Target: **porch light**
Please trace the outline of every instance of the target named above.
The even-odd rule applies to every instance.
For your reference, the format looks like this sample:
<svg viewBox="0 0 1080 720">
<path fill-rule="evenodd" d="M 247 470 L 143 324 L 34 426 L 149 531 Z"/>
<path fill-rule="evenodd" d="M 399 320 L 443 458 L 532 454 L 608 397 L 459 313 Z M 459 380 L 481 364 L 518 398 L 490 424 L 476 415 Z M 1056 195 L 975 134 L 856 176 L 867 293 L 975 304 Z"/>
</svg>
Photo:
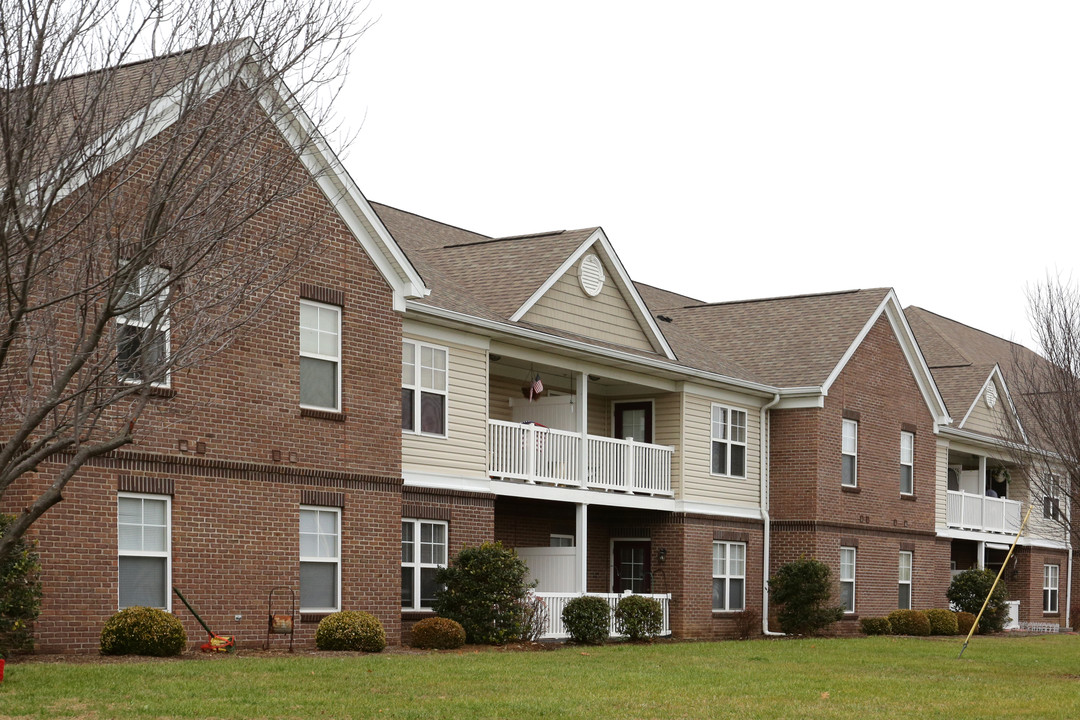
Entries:
<svg viewBox="0 0 1080 720">
<path fill-rule="evenodd" d="M 660 548 L 658 551 L 658 563 L 664 563 L 666 559 L 667 552 L 666 548 Z"/>
</svg>

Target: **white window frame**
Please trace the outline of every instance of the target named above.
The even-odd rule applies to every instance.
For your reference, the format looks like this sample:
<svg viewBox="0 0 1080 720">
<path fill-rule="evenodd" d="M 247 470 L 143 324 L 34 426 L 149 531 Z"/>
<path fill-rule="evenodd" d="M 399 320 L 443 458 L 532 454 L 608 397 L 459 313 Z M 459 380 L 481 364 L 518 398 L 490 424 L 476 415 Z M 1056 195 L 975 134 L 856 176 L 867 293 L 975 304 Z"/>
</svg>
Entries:
<svg viewBox="0 0 1080 720">
<path fill-rule="evenodd" d="M 164 593 L 166 600 L 164 611 L 171 612 L 172 587 L 171 536 L 172 532 L 171 515 L 171 496 L 163 495 L 124 492 L 118 492 L 117 497 L 117 555 L 118 559 L 117 576 L 117 609 L 123 609 L 130 606 L 121 605 L 119 574 L 119 565 L 122 557 L 156 557 L 165 559 L 165 582 Z M 136 499 L 144 501 L 163 501 L 165 505 L 165 551 L 127 550 L 121 547 L 119 512 L 120 499 Z M 146 523 L 140 523 L 140 527 L 145 527 Z"/>
<path fill-rule="evenodd" d="M 450 353 L 448 348 L 420 341 L 405 339 L 402 343 L 402 389 L 413 390 L 412 409 L 413 428 L 401 428 L 404 433 L 415 434 L 430 437 L 447 438 L 449 434 L 448 418 L 449 414 L 449 365 Z M 443 432 L 435 433 L 422 430 L 422 398 L 425 394 L 442 396 L 443 415 L 442 422 Z M 422 380 L 423 370 L 422 358 L 424 350 L 431 350 L 434 358 L 441 352 L 443 360 L 441 371 L 443 379 L 443 388 L 439 389 L 433 383 L 431 387 L 424 387 Z M 404 353 L 404 346 L 413 346 L 413 360 L 412 365 L 414 383 L 405 383 L 406 364 Z M 433 364 L 431 368 L 434 377 L 441 370 Z"/>
<path fill-rule="evenodd" d="M 298 528 L 297 538 L 299 563 L 325 564 L 334 566 L 334 590 L 336 602 L 333 607 L 308 607 L 301 605 L 300 611 L 304 613 L 332 613 L 340 610 L 342 601 L 341 564 L 342 513 L 340 508 L 327 506 L 301 505 L 297 516 Z M 315 556 L 306 556 L 302 554 L 302 544 L 299 539 L 302 534 L 300 519 L 304 512 L 316 512 L 316 528 L 320 527 L 318 520 L 318 513 L 334 514 L 336 531 L 334 553 L 333 557 L 319 555 Z M 301 589 L 300 598 L 304 597 Z M 316 535 L 324 535 L 320 531 Z"/>
<path fill-rule="evenodd" d="M 412 606 L 402 605 L 401 609 L 406 612 L 421 611 L 429 611 L 433 608 L 421 604 L 421 570 L 443 568 L 447 566 L 449 551 L 449 530 L 448 523 L 443 521 L 407 518 L 402 518 L 401 525 L 412 524 L 412 560 L 407 562 L 403 559 L 401 563 L 402 568 L 413 568 Z M 423 525 L 441 526 L 443 529 L 442 562 L 431 562 L 425 563 L 421 561 L 421 530 Z M 403 547 L 406 541 L 402 539 Z"/>
<path fill-rule="evenodd" d="M 741 542 L 713 541 L 712 577 L 714 588 L 717 580 L 723 580 L 723 590 L 719 597 L 723 600 L 720 608 L 713 604 L 712 612 L 739 612 L 746 609 L 746 543 Z M 732 580 L 742 580 L 742 595 L 740 607 L 730 607 L 730 589 Z M 718 548 L 724 547 L 723 567 L 718 567 Z M 732 548 L 739 548 L 738 557 L 732 552 Z"/>
<path fill-rule="evenodd" d="M 858 421 L 852 419 L 844 418 L 842 421 L 842 454 L 841 485 L 845 487 L 858 487 Z M 846 484 L 843 479 L 843 462 L 845 457 L 849 457 L 853 458 L 853 465 L 852 482 Z"/>
<path fill-rule="evenodd" d="M 332 355 L 303 350 L 303 342 L 302 337 L 299 343 L 299 357 L 334 363 L 335 383 L 334 401 L 333 406 L 323 406 L 300 403 L 300 408 L 335 412 L 339 412 L 341 407 L 342 386 L 342 339 L 341 335 L 342 311 L 341 306 L 302 299 L 298 302 L 300 308 L 307 306 L 313 308 L 318 311 L 327 310 L 335 313 L 336 321 L 332 329 L 323 328 L 321 324 L 317 327 L 304 327 L 302 319 L 298 318 L 298 334 L 302 336 L 305 330 L 315 332 L 317 337 L 333 334 L 336 339 L 337 354 Z"/>
<path fill-rule="evenodd" d="M 913 573 L 913 553 L 910 551 L 899 551 L 898 581 L 898 605 L 899 609 L 912 609 L 913 603 L 913 587 L 912 583 Z M 907 607 L 903 607 L 899 602 L 899 589 L 906 586 L 907 595 Z"/>
<path fill-rule="evenodd" d="M 575 535 L 559 534 L 551 533 L 549 542 L 551 547 L 575 547 Z"/>
<path fill-rule="evenodd" d="M 139 298 L 143 298 L 155 287 L 161 287 L 154 299 L 147 298 L 136 308 L 115 318 L 117 329 L 117 374 L 122 382 L 130 384 L 139 384 L 145 381 L 137 377 L 132 377 L 120 368 L 119 350 L 121 342 L 122 327 L 132 327 L 147 331 L 157 320 L 157 332 L 163 336 L 164 345 L 163 356 L 163 364 L 167 366 L 171 352 L 171 339 L 169 309 L 163 306 L 168 297 L 168 269 L 155 266 L 146 266 L 139 270 L 134 280 L 136 286 L 135 292 Z M 171 373 L 166 369 L 163 380 L 150 382 L 151 387 L 169 388 L 171 384 Z M 126 304 L 127 291 L 120 299 L 121 306 Z M 140 356 L 144 340 L 140 339 Z"/>
<path fill-rule="evenodd" d="M 714 403 L 711 408 L 711 437 L 709 458 L 710 470 L 710 475 L 721 477 L 746 478 L 749 464 L 749 454 L 747 441 L 748 431 L 748 421 L 749 413 L 745 410 Z M 732 461 L 733 447 L 743 447 L 743 474 L 733 474 L 732 469 Z M 714 447 L 722 444 L 725 461 L 725 472 L 717 472 L 713 462 Z M 742 423 L 738 424 L 736 420 L 736 415 L 741 415 Z"/>
<path fill-rule="evenodd" d="M 840 549 L 840 584 L 842 589 L 845 585 L 850 584 L 851 590 L 850 594 L 851 600 L 850 607 L 844 607 L 844 614 L 851 614 L 855 612 L 856 604 L 856 578 L 857 556 L 857 547 L 842 546 Z M 850 563 L 845 561 L 845 555 L 850 554 Z M 840 597 L 843 598 L 843 592 Z"/>
<path fill-rule="evenodd" d="M 1059 612 L 1059 592 L 1060 566 L 1056 564 L 1044 564 L 1043 605 L 1043 614 L 1055 614 Z"/>
<path fill-rule="evenodd" d="M 1060 501 L 1060 488 L 1057 478 L 1052 474 L 1047 474 L 1044 479 L 1045 487 L 1045 492 L 1043 498 L 1043 519 L 1058 520 L 1061 514 Z"/>
<path fill-rule="evenodd" d="M 902 431 L 900 437 L 901 437 L 900 450 L 900 464 L 901 468 L 900 479 L 900 493 L 903 495 L 913 495 L 915 491 L 914 484 L 914 456 L 915 436 L 913 432 Z M 909 482 L 909 486 L 907 489 L 904 488 L 905 479 Z M 905 478 L 905 469 L 907 474 Z"/>
</svg>

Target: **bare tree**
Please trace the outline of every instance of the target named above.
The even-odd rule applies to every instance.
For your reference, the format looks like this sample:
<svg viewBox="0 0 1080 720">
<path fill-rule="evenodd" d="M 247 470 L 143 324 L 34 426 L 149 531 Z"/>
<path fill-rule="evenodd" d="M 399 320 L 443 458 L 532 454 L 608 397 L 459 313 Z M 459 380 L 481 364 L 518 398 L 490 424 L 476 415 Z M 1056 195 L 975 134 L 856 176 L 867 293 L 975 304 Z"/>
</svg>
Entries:
<svg viewBox="0 0 1080 720">
<path fill-rule="evenodd" d="M 1075 546 L 1080 544 L 1080 525 L 1076 524 L 1071 511 L 1080 495 L 1080 289 L 1058 278 L 1048 278 L 1045 282 L 1028 290 L 1029 319 L 1041 355 L 1016 346 L 1008 373 L 1021 425 L 1008 427 L 1014 459 L 1026 472 L 1032 491 L 1032 501 L 1043 505 L 1034 509 L 1046 520 L 1056 523 Z"/>
<path fill-rule="evenodd" d="M 308 191 L 316 181 L 303 160 L 324 147 L 320 129 L 354 41 L 364 29 L 357 6 L 345 0 L 191 0 L 181 3 L 147 0 L 0 0 L 0 347 L 0 501 L 19 510 L 0 540 L 0 562 L 45 510 L 61 500 L 64 487 L 87 461 L 130 444 L 137 421 L 152 396 L 169 393 L 170 377 L 226 347 L 250 323 L 263 300 L 293 274 L 312 249 L 303 218 L 269 219 L 268 208 Z M 17 483 L 44 463 L 51 467 L 46 486 L 27 492 L 32 483 Z"/>
</svg>

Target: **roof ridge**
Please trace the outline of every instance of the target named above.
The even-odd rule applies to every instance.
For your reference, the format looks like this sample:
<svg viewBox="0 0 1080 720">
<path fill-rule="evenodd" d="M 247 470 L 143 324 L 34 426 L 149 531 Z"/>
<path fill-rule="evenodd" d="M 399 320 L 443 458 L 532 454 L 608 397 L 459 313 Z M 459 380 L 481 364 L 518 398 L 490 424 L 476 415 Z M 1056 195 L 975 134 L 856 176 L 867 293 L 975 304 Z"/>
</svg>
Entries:
<svg viewBox="0 0 1080 720">
<path fill-rule="evenodd" d="M 748 304 L 818 297 L 824 297 L 854 294 L 861 292 L 867 292 L 869 289 L 850 289 L 852 290 L 835 291 L 816 293 L 810 293 L 787 296 L 779 296 L 763 298 L 757 298 L 709 303 L 703 303 L 696 305 L 685 306 L 681 309 L 693 309 L 729 305 Z"/>
<path fill-rule="evenodd" d="M 204 51 L 211 48 L 249 40 L 251 38 L 240 38 L 228 42 L 210 43 L 161 55 L 157 55 L 139 60 L 133 60 L 102 68 L 98 68 L 75 74 L 64 76 L 55 80 L 38 83 L 38 86 L 62 83 L 78 79 L 129 68 L 144 64 L 166 60 L 188 54 Z"/>
<path fill-rule="evenodd" d="M 563 229 L 563 230 L 540 232 L 499 237 L 497 240 L 511 240 L 524 239 L 548 236 L 564 234 L 568 232 L 567 230 Z"/>
<path fill-rule="evenodd" d="M 960 321 L 920 307 L 913 305 L 909 307 L 942 319 L 954 324 L 959 325 L 989 337 L 1028 350 L 1025 346 L 1012 340 L 1007 339 Z M 951 347 L 953 343 L 949 343 Z"/>
<path fill-rule="evenodd" d="M 405 214 L 445 227 L 450 228 L 492 240 L 497 239 L 479 232 L 458 226 L 410 211 L 385 203 L 369 200 L 370 204 L 379 206 Z"/>
</svg>

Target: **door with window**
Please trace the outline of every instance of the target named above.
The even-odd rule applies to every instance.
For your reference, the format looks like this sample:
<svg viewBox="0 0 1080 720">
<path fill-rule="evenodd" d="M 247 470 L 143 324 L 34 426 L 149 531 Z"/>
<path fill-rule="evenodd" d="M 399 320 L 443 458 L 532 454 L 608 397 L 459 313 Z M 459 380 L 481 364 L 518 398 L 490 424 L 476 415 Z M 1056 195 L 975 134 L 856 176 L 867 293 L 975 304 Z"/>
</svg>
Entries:
<svg viewBox="0 0 1080 720">
<path fill-rule="evenodd" d="M 620 440 L 631 436 L 636 442 L 652 443 L 653 405 L 652 401 L 638 401 L 636 402 L 618 402 L 613 404 L 614 416 L 614 436 Z"/>
<path fill-rule="evenodd" d="M 613 555 L 613 569 L 612 592 L 621 593 L 629 591 L 636 593 L 650 593 L 652 580 L 651 565 L 651 542 L 647 540 L 613 541 L 612 551 Z"/>
</svg>

